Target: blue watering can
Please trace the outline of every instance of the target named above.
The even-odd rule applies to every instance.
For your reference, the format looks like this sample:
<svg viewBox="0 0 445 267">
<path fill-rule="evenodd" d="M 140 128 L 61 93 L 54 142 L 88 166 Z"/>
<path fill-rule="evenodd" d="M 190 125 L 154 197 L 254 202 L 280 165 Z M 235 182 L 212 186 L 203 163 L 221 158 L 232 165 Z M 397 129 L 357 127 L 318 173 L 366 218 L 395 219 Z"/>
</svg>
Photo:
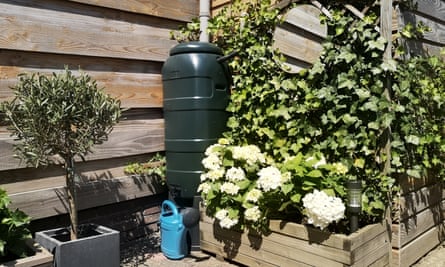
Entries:
<svg viewBox="0 0 445 267">
<path fill-rule="evenodd" d="M 166 257 L 170 259 L 182 259 L 187 255 L 188 249 L 186 235 L 187 231 L 183 223 L 183 216 L 179 213 L 177 207 L 172 201 L 164 200 L 161 206 L 160 224 L 161 232 L 161 250 Z"/>
</svg>

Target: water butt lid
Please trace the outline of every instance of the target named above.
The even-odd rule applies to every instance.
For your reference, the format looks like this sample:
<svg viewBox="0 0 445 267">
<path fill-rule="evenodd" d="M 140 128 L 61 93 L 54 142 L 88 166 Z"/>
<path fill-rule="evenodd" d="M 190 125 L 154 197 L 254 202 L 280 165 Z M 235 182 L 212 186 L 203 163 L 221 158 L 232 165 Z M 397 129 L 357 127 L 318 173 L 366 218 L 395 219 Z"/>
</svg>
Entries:
<svg viewBox="0 0 445 267">
<path fill-rule="evenodd" d="M 184 43 L 181 43 L 177 45 L 170 50 L 170 56 L 186 53 L 208 53 L 222 55 L 222 50 L 218 47 L 210 43 L 202 42 L 188 42 Z"/>
</svg>

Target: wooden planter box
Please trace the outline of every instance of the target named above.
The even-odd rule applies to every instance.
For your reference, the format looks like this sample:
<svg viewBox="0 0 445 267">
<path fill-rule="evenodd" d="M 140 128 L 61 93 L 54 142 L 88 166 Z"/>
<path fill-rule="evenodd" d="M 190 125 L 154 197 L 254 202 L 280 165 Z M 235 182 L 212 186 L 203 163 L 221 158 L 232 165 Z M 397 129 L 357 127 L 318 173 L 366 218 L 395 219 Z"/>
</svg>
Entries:
<svg viewBox="0 0 445 267">
<path fill-rule="evenodd" d="M 47 250 L 41 246 L 37 243 L 30 239 L 27 244 L 35 253 L 34 255 L 24 258 L 2 263 L 0 263 L 0 267 L 53 267 L 53 255 Z"/>
<path fill-rule="evenodd" d="M 392 231 L 392 266 L 409 266 L 416 262 L 445 240 L 445 192 L 443 183 L 434 178 L 415 179 L 413 178 L 400 178 L 399 183 L 401 190 L 401 195 L 398 202 L 395 207 L 396 213 L 393 218 Z"/>
<path fill-rule="evenodd" d="M 201 249 L 226 259 L 249 266 L 379 266 L 389 266 L 390 260 L 390 245 L 387 226 L 383 224 L 377 224 L 369 225 L 348 236 L 340 234 L 332 234 L 299 224 L 273 220 L 270 225 L 272 233 L 266 236 L 262 236 L 229 230 L 220 228 L 213 220 L 202 213 L 200 222 L 201 244 Z"/>
</svg>

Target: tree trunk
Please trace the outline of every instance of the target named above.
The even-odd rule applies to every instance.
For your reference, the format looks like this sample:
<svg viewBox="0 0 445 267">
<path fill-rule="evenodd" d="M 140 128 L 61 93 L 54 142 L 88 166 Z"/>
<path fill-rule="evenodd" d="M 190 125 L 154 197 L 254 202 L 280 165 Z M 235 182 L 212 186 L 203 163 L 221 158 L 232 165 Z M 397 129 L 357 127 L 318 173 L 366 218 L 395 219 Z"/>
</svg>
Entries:
<svg viewBox="0 0 445 267">
<path fill-rule="evenodd" d="M 76 185 L 75 176 L 74 161 L 73 157 L 69 157 L 65 160 L 66 164 L 66 184 L 67 198 L 69 210 L 70 220 L 70 234 L 71 240 L 77 239 L 78 222 L 77 209 L 77 204 Z"/>
</svg>

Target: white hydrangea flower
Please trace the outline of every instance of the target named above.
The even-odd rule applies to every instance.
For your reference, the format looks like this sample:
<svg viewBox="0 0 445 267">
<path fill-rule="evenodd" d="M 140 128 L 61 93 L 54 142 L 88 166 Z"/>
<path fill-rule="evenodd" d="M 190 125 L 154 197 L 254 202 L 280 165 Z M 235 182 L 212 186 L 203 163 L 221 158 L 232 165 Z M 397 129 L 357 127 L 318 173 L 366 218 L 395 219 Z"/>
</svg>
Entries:
<svg viewBox="0 0 445 267">
<path fill-rule="evenodd" d="M 276 167 L 270 166 L 265 168 L 264 168 L 259 171 L 258 174 L 259 177 L 257 181 L 257 186 L 262 189 L 266 192 L 273 190 L 281 186 L 282 177 L 281 173 Z"/>
<path fill-rule="evenodd" d="M 244 172 L 242 168 L 236 167 L 231 167 L 231 168 L 227 170 L 226 174 L 226 178 L 230 181 L 235 182 L 244 180 L 246 177 Z"/>
<path fill-rule="evenodd" d="M 220 144 L 216 143 L 216 144 L 211 145 L 205 150 L 205 154 L 206 156 L 210 156 L 212 154 L 218 154 L 217 152 L 219 148 L 224 147 Z"/>
<path fill-rule="evenodd" d="M 306 194 L 302 201 L 305 208 L 305 213 L 308 218 L 308 223 L 312 224 L 317 227 L 323 229 L 328 226 L 331 222 L 338 221 L 343 218 L 344 218 L 345 206 L 340 198 L 328 196 L 325 192 L 314 189 L 313 193 Z"/>
<path fill-rule="evenodd" d="M 266 162 L 264 155 L 263 155 L 258 147 L 254 145 L 249 145 L 245 146 L 237 146 L 233 147 L 233 158 L 236 159 L 241 160 L 245 160 L 247 164 L 251 165 L 257 162 L 262 163 Z"/>
<path fill-rule="evenodd" d="M 228 216 L 228 210 L 224 209 L 222 209 L 218 211 L 215 214 L 215 218 L 221 221 L 222 220 Z"/>
<path fill-rule="evenodd" d="M 226 182 L 222 184 L 220 189 L 222 193 L 223 192 L 224 192 L 230 195 L 236 195 L 238 192 L 240 188 L 240 187 L 230 182 Z"/>
<path fill-rule="evenodd" d="M 223 169 L 214 169 L 216 170 L 211 170 L 205 174 L 207 178 L 205 179 L 208 179 L 212 181 L 215 181 L 223 177 L 225 172 L 225 170 Z"/>
<path fill-rule="evenodd" d="M 225 217 L 225 218 L 219 221 L 219 225 L 223 228 L 229 229 L 231 228 L 238 223 L 238 219 L 237 218 L 233 219 L 228 218 L 230 217 Z"/>
<path fill-rule="evenodd" d="M 215 213 L 215 218 L 219 221 L 219 225 L 223 228 L 225 228 L 229 229 L 238 223 L 238 218 L 236 218 L 232 219 L 228 217 L 228 210 L 224 209 L 222 209 Z"/>
<path fill-rule="evenodd" d="M 215 153 L 209 155 L 202 160 L 203 167 L 209 170 L 215 170 L 221 168 L 221 163 L 220 159 L 217 154 L 213 154 Z"/>
<path fill-rule="evenodd" d="M 197 191 L 200 192 L 205 193 L 203 194 L 208 194 L 209 190 L 210 192 L 211 186 L 210 184 L 205 182 L 206 183 L 201 183 L 198 187 Z"/>
<path fill-rule="evenodd" d="M 246 200 L 255 203 L 259 202 L 258 201 L 262 196 L 262 191 L 261 191 L 257 189 L 253 189 L 249 191 L 246 196 Z"/>
<path fill-rule="evenodd" d="M 254 206 L 254 207 L 246 209 L 244 213 L 246 220 L 253 221 L 258 221 L 261 217 L 262 214 L 258 206 Z"/>
</svg>

